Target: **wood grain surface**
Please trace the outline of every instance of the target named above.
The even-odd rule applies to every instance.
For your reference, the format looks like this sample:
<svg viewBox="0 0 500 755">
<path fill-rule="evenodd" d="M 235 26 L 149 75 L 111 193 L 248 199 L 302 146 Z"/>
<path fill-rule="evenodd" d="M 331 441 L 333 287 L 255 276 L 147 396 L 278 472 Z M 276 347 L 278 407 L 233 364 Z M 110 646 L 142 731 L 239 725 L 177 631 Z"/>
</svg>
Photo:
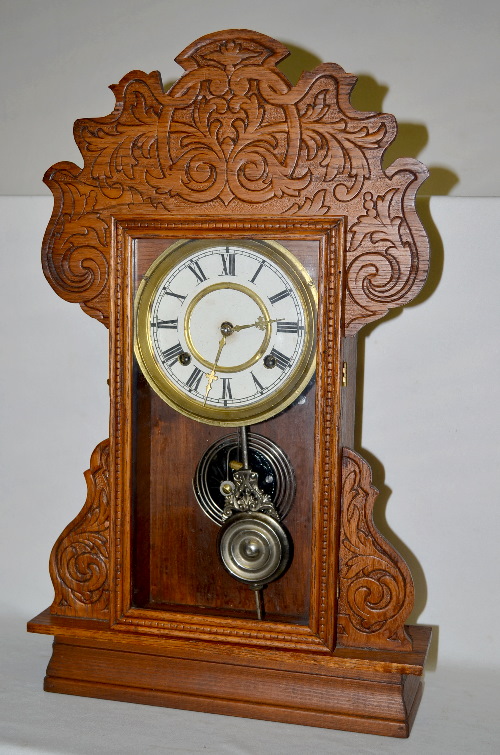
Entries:
<svg viewBox="0 0 500 755">
<path fill-rule="evenodd" d="M 55 598 L 51 609 L 29 623 L 29 630 L 56 635 L 45 685 L 46 690 L 406 737 L 420 700 L 422 671 L 431 632 L 426 628 L 404 627 L 413 604 L 413 584 L 404 561 L 374 528 L 372 511 L 376 496 L 368 465 L 351 449 L 354 433 L 356 334 L 362 326 L 411 300 L 421 290 L 428 268 L 428 243 L 414 207 L 415 194 L 427 171 L 414 159 L 400 159 L 384 170 L 381 157 L 397 133 L 393 115 L 355 111 L 348 100 L 356 78 L 335 64 L 322 64 L 292 85 L 275 65 L 289 53 L 281 43 L 254 31 L 230 30 L 201 37 L 175 58 L 185 72 L 166 93 L 158 72 L 132 71 L 111 88 L 117 103 L 109 116 L 77 120 L 74 131 L 84 167 L 61 161 L 48 170 L 44 178 L 54 195 L 54 210 L 43 241 L 42 268 L 55 292 L 110 328 L 110 438 L 95 448 L 86 477 L 88 493 L 83 509 L 58 538 L 50 559 Z M 266 620 L 256 621 L 251 591 L 231 579 L 216 561 L 217 526 L 203 514 L 192 496 L 192 477 L 199 458 L 227 430 L 196 423 L 176 413 L 153 394 L 133 360 L 134 294 L 149 265 L 175 240 L 195 238 L 278 239 L 308 270 L 318 286 L 317 370 L 305 400 L 253 429 L 280 444 L 292 461 L 298 481 L 295 503 L 285 523 L 293 538 L 294 558 L 288 573 L 265 590 Z"/>
<path fill-rule="evenodd" d="M 428 172 L 414 159 L 399 159 L 385 171 L 381 164 L 383 154 L 396 135 L 396 121 L 392 115 L 354 111 L 348 98 L 357 78 L 331 62 L 305 72 L 294 87 L 275 66 L 289 53 L 283 45 L 267 36 L 243 30 L 229 30 L 198 39 L 175 59 L 186 72 L 165 94 L 159 72 L 130 71 L 112 90 L 116 98 L 115 109 L 106 117 L 81 119 L 75 122 L 74 136 L 84 162 L 83 169 L 70 162 L 59 162 L 46 172 L 44 180 L 55 196 L 54 211 L 44 239 L 43 262 L 46 278 L 62 298 L 79 303 L 87 313 L 108 325 L 110 310 L 110 263 L 113 217 L 131 214 L 159 217 L 177 215 L 224 217 L 244 216 L 303 217 L 344 216 L 347 222 L 346 263 L 345 334 L 352 335 L 364 324 L 411 300 L 423 286 L 428 268 L 428 241 L 414 209 L 414 195 Z"/>
</svg>

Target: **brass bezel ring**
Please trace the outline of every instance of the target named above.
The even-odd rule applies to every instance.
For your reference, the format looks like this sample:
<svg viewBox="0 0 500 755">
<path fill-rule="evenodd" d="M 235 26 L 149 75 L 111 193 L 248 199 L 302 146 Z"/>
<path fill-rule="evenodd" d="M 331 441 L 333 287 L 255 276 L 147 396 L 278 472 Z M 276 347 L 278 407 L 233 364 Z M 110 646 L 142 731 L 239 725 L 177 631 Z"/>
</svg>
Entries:
<svg viewBox="0 0 500 755">
<path fill-rule="evenodd" d="M 181 240 L 171 245 L 153 262 L 139 286 L 135 297 L 134 312 L 134 352 L 139 366 L 150 386 L 167 404 L 180 413 L 193 419 L 207 424 L 232 427 L 259 423 L 281 412 L 299 396 L 310 381 L 316 366 L 316 331 L 317 291 L 313 281 L 305 269 L 292 253 L 275 241 L 258 241 L 250 239 L 233 239 L 215 238 L 200 240 Z M 153 301 L 162 282 L 171 270 L 183 260 L 198 252 L 218 246 L 234 246 L 253 251 L 268 259 L 285 273 L 292 283 L 303 308 L 305 321 L 305 338 L 300 358 L 288 377 L 277 390 L 260 401 L 241 407 L 214 407 L 187 395 L 170 380 L 157 361 L 151 336 L 150 321 Z"/>
</svg>

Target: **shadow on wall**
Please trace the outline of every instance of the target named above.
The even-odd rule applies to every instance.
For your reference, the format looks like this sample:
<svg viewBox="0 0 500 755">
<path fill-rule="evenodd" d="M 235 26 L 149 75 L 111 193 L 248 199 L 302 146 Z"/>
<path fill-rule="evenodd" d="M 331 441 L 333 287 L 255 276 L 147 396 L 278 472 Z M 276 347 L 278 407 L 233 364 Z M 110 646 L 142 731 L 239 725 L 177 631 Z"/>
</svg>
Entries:
<svg viewBox="0 0 500 755">
<path fill-rule="evenodd" d="M 403 557 L 411 571 L 415 585 L 415 605 L 408 622 L 416 622 L 423 611 L 427 601 L 427 585 L 422 567 L 417 557 L 393 531 L 386 520 L 386 510 L 391 490 L 385 483 L 385 472 L 382 463 L 369 451 L 362 447 L 362 425 L 366 339 L 379 324 L 380 320 L 364 327 L 358 335 L 358 356 L 355 443 L 355 450 L 359 451 L 372 468 L 373 482 L 380 492 L 375 504 L 374 515 L 375 524 L 384 537 L 390 542 Z M 420 217 L 429 239 L 431 250 L 431 264 L 427 281 L 421 292 L 407 307 L 417 306 L 432 296 L 440 281 L 444 263 L 444 253 L 442 240 L 430 214 L 430 197 L 447 195 L 459 181 L 458 176 L 446 166 L 428 166 L 429 177 L 420 190 L 416 205 Z M 398 123 L 397 137 L 385 152 L 383 163 L 384 170 L 400 157 L 417 158 L 428 142 L 428 131 L 423 123 Z M 356 110 L 368 112 L 384 112 L 383 101 L 389 91 L 387 85 L 378 83 L 371 75 L 361 73 L 351 95 L 351 104 Z M 292 54 L 278 66 L 292 84 L 296 84 L 304 70 L 312 70 L 323 62 L 318 57 L 307 51 L 284 42 Z M 433 627 L 433 636 L 427 668 L 436 668 L 438 647 L 438 627 Z M 387 320 L 401 315 L 402 307 L 391 311 L 382 319 Z"/>
<path fill-rule="evenodd" d="M 391 490 L 385 483 L 385 472 L 382 463 L 369 451 L 362 446 L 362 428 L 366 340 L 382 320 L 365 326 L 358 335 L 358 357 L 355 444 L 372 468 L 374 485 L 380 490 L 374 510 L 374 520 L 378 529 L 403 557 L 411 572 L 415 586 L 415 599 L 414 608 L 409 618 L 410 623 L 417 622 L 427 603 L 427 585 L 423 569 L 415 553 L 400 539 L 387 522 L 386 512 Z M 417 306 L 432 296 L 439 284 L 444 267 L 444 252 L 442 240 L 432 218 L 430 210 L 430 197 L 438 195 L 447 195 L 460 179 L 454 172 L 443 166 L 428 166 L 429 177 L 420 190 L 416 203 L 418 214 L 428 236 L 431 252 L 431 262 L 427 280 L 421 292 L 406 308 Z M 383 168 L 387 168 L 399 157 L 417 158 L 428 142 L 428 131 L 423 123 L 398 123 L 398 135 L 384 154 Z M 359 110 L 383 111 L 383 101 L 388 91 L 387 87 L 379 84 L 371 76 L 363 74 L 359 76 L 351 98 L 352 105 Z M 434 626 L 427 668 L 432 669 L 437 665 L 439 627 Z M 399 316 L 404 308 L 398 308 L 390 311 L 383 319 L 385 321 Z"/>
</svg>

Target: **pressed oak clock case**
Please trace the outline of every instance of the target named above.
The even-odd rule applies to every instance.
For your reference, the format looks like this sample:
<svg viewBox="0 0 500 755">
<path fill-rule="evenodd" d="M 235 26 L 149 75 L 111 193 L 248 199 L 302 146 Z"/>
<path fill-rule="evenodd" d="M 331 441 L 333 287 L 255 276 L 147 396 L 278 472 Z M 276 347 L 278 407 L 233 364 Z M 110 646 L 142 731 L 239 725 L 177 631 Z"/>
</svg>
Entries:
<svg viewBox="0 0 500 755">
<path fill-rule="evenodd" d="M 373 525 L 372 512 L 376 497 L 369 466 L 353 449 L 357 331 L 410 300 L 421 290 L 427 272 L 428 245 L 414 207 L 415 194 L 427 173 L 414 159 L 400 159 L 384 170 L 381 157 L 397 132 L 392 115 L 355 111 L 348 100 L 356 78 L 332 63 L 305 72 L 294 87 L 276 66 L 289 52 L 278 42 L 254 31 L 230 30 L 201 37 L 175 58 L 185 72 L 166 93 L 158 73 L 131 72 L 112 88 L 117 103 L 111 115 L 75 121 L 74 133 L 84 167 L 61 161 L 44 176 L 54 196 L 54 209 L 43 243 L 43 271 L 56 292 L 110 329 L 110 435 L 91 454 L 86 503 L 56 542 L 49 562 L 55 593 L 53 605 L 29 623 L 29 630 L 54 635 L 54 646 L 44 685 L 49 691 L 406 737 L 419 704 L 423 666 L 430 638 L 430 628 L 404 625 L 413 605 L 413 583 L 405 562 Z"/>
</svg>

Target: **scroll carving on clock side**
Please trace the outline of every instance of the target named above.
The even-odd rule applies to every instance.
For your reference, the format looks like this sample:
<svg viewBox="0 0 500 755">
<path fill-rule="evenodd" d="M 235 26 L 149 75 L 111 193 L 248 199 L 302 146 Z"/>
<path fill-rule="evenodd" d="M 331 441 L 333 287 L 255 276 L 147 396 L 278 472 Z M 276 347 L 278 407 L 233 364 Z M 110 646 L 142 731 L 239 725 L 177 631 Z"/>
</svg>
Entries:
<svg viewBox="0 0 500 755">
<path fill-rule="evenodd" d="M 400 159 L 384 171 L 381 158 L 397 132 L 393 115 L 359 112 L 350 106 L 350 94 L 357 78 L 333 63 L 305 72 L 294 87 L 275 65 L 289 54 L 284 46 L 267 36 L 243 30 L 231 30 L 203 37 L 186 48 L 176 59 L 186 72 L 165 94 L 159 73 L 130 72 L 112 89 L 116 99 L 115 109 L 106 117 L 77 120 L 74 135 L 84 162 L 83 169 L 71 163 L 57 163 L 44 177 L 55 197 L 54 211 L 45 237 L 43 254 L 45 275 L 60 297 L 79 303 L 89 315 L 109 323 L 109 268 L 113 217 L 152 215 L 236 215 L 279 217 L 287 214 L 305 217 L 345 216 L 348 235 L 346 255 L 347 283 L 344 325 L 346 334 L 353 335 L 362 325 L 411 300 L 421 289 L 427 272 L 428 245 L 414 208 L 414 194 L 428 173 L 416 159 Z"/>
<path fill-rule="evenodd" d="M 80 169 L 72 163 L 59 163 L 47 171 L 44 180 L 54 194 L 54 209 L 44 237 L 42 249 L 42 263 L 45 276 L 58 295 L 67 301 L 79 303 L 87 314 L 109 325 L 109 271 L 110 231 L 109 222 L 103 212 L 99 210 L 99 204 L 104 209 L 101 192 L 97 186 L 83 182 L 79 179 Z"/>
<path fill-rule="evenodd" d="M 377 530 L 372 519 L 373 506 L 378 492 L 372 485 L 370 467 L 360 456 L 348 449 L 344 449 L 342 463 L 343 474 L 339 562 L 338 644 L 342 646 L 380 648 L 399 650 L 411 650 L 411 641 L 404 628 L 405 622 L 413 608 L 414 594 L 413 583 L 406 563 Z"/>
<path fill-rule="evenodd" d="M 87 497 L 84 507 L 74 520 L 67 526 L 56 542 L 52 551 L 50 561 L 50 572 L 55 592 L 55 597 L 50 612 L 55 615 L 104 619 L 109 617 L 109 442 L 107 438 L 97 446 L 91 456 L 90 469 L 85 472 L 87 487 Z"/>
</svg>

